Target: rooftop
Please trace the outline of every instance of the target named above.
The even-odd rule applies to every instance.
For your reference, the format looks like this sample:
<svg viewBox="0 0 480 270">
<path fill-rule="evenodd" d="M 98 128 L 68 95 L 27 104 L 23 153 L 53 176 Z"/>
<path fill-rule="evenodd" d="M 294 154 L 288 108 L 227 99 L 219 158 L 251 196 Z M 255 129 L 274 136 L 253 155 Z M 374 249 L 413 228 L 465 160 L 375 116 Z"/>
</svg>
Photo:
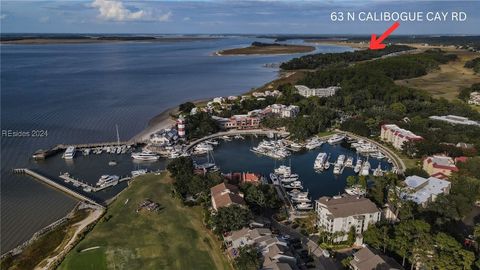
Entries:
<svg viewBox="0 0 480 270">
<path fill-rule="evenodd" d="M 433 177 L 426 179 L 422 177 L 414 175 L 406 178 L 404 182 L 408 189 L 410 189 L 410 192 L 406 192 L 402 194 L 402 197 L 420 204 L 427 202 L 432 196 L 444 193 L 445 189 L 451 185 L 449 181 Z"/>
<path fill-rule="evenodd" d="M 356 268 L 354 269 L 363 270 L 373 270 L 371 269 L 380 270 L 386 270 L 399 269 L 399 270 L 403 269 L 397 262 L 390 258 L 384 255 L 381 255 L 377 252 L 369 247 L 365 247 L 354 253 L 354 259 L 350 261 L 350 264 Z"/>
<path fill-rule="evenodd" d="M 375 213 L 380 211 L 374 203 L 367 198 L 347 195 L 338 196 L 330 197 L 325 196 L 318 199 L 317 202 L 325 206 L 332 215 L 336 218 L 341 217 L 345 217 L 364 214 L 371 213 Z"/>
</svg>

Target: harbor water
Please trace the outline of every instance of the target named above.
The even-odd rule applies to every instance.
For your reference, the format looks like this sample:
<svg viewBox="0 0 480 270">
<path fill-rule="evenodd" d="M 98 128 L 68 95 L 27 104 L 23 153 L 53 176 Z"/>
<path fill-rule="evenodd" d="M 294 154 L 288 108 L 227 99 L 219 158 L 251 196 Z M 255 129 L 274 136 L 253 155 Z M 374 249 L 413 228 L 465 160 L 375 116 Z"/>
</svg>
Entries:
<svg viewBox="0 0 480 270">
<path fill-rule="evenodd" d="M 59 155 L 45 161 L 32 161 L 31 156 L 35 150 L 49 148 L 57 144 L 90 143 L 116 140 L 115 124 L 118 124 L 121 140 L 127 140 L 145 128 L 150 119 L 161 112 L 183 102 L 218 96 L 236 95 L 262 85 L 278 76 L 278 69 L 264 66 L 271 63 L 279 63 L 299 55 L 261 56 L 231 56 L 225 57 L 211 56 L 216 51 L 227 48 L 246 46 L 257 39 L 241 37 L 185 42 L 138 42 L 82 44 L 1 45 L 1 243 L 1 253 L 5 252 L 30 238 L 33 233 L 65 215 L 76 204 L 75 200 L 34 180 L 24 176 L 13 175 L 11 169 L 21 167 L 36 169 L 43 174 L 57 178 L 60 172 L 69 172 L 76 178 L 95 182 L 103 174 L 115 174 L 122 176 L 139 167 L 126 155 L 119 155 L 118 166 L 108 167 L 109 156 L 105 155 L 83 157 L 80 155 L 68 164 Z M 316 52 L 340 52 L 352 49 L 338 46 L 319 45 Z M 107 198 L 122 189 L 123 183 L 111 191 L 103 191 L 98 196 Z M 29 132 L 29 136 L 4 136 L 3 131 Z M 153 167 L 160 170 L 163 166 L 161 162 Z M 239 163 L 231 157 L 228 162 Z"/>
</svg>

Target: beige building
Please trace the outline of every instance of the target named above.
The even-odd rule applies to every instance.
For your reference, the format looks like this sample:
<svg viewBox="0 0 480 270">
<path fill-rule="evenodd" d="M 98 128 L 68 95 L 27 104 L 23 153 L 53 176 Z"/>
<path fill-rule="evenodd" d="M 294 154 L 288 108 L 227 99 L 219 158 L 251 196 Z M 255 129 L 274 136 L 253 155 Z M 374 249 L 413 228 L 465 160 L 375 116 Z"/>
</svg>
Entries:
<svg viewBox="0 0 480 270">
<path fill-rule="evenodd" d="M 336 241 L 345 241 L 348 237 L 348 233 L 353 226 L 355 228 L 357 235 L 367 230 L 370 225 L 379 222 L 382 214 L 380 209 L 371 201 L 368 198 L 347 195 L 328 197 L 322 197 L 316 201 L 317 222 L 317 226 L 330 233 L 344 232 L 345 234 L 336 239 Z"/>
<path fill-rule="evenodd" d="M 211 188 L 211 198 L 212 208 L 216 211 L 222 207 L 227 207 L 234 204 L 240 205 L 242 206 L 246 204 L 243 198 L 243 194 L 239 190 L 237 186 L 225 183 L 221 183 Z"/>
<path fill-rule="evenodd" d="M 393 124 L 389 124 L 385 125 L 382 125 L 381 130 L 381 139 L 386 142 L 388 142 L 392 144 L 394 148 L 401 150 L 402 148 L 404 143 L 408 141 L 415 141 L 422 140 L 424 139 L 420 136 L 419 136 L 408 130 L 403 129 Z"/>
<path fill-rule="evenodd" d="M 368 247 L 365 247 L 353 254 L 353 258 L 350 262 L 351 268 L 355 270 L 403 270 L 404 268 L 392 258 L 388 257 L 373 249 Z"/>
<path fill-rule="evenodd" d="M 329 97 L 335 95 L 337 91 L 342 88 L 336 86 L 332 86 L 325 88 L 310 88 L 306 86 L 302 85 L 295 85 L 295 87 L 298 92 L 301 96 L 307 97 L 307 98 L 312 96 L 323 97 Z"/>
<path fill-rule="evenodd" d="M 443 179 L 447 178 L 454 172 L 459 171 L 453 159 L 450 157 L 442 155 L 435 155 L 425 158 L 423 161 L 423 169 L 431 176 Z"/>
</svg>

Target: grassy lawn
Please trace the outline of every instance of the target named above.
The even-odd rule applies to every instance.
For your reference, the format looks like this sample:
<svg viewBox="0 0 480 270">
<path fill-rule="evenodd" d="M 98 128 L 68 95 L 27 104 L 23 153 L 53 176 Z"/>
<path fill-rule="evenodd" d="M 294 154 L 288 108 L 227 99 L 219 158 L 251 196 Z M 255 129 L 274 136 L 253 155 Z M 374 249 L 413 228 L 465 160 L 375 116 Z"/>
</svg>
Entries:
<svg viewBox="0 0 480 270">
<path fill-rule="evenodd" d="M 170 269 L 232 269 L 221 249 L 219 241 L 205 228 L 202 222 L 202 209 L 198 207 L 189 208 L 183 207 L 179 201 L 170 196 L 170 178 L 164 174 L 160 176 L 148 175 L 137 178 L 109 207 L 104 217 L 76 248 L 68 255 L 59 269 Z M 148 198 L 160 204 L 159 212 L 150 212 L 143 210 L 136 214 L 137 206 Z M 97 246 L 102 248 L 81 252 L 77 251 Z"/>
<path fill-rule="evenodd" d="M 449 53 L 456 53 L 459 59 L 444 65 L 440 65 L 440 69 L 429 73 L 427 75 L 416 78 L 395 81 L 397 84 L 422 89 L 426 91 L 438 98 L 442 97 L 451 100 L 456 99 L 459 92 L 462 88 L 470 87 L 472 84 L 480 82 L 480 76 L 474 73 L 473 70 L 464 67 L 465 62 L 479 56 L 480 54 L 478 53 L 455 49 L 447 48 L 441 48 Z"/>
</svg>

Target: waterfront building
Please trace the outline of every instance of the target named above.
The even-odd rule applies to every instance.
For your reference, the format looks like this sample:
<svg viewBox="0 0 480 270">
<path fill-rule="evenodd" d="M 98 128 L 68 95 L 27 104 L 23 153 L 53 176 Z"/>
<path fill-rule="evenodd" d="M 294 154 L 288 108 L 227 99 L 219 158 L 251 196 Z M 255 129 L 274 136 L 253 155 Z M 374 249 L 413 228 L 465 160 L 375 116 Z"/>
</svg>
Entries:
<svg viewBox="0 0 480 270">
<path fill-rule="evenodd" d="M 470 93 L 470 97 L 468 101 L 468 104 L 480 106 L 480 92 L 475 91 L 475 92 Z"/>
<path fill-rule="evenodd" d="M 306 86 L 302 85 L 295 85 L 295 87 L 300 95 L 308 98 L 309 97 L 313 96 L 322 97 L 329 97 L 335 95 L 337 91 L 341 89 L 340 87 L 336 86 L 332 86 L 325 88 L 310 88 Z"/>
<path fill-rule="evenodd" d="M 347 240 L 350 229 L 354 227 L 357 235 L 367 230 L 369 226 L 378 222 L 381 218 L 381 211 L 373 202 L 366 198 L 357 196 L 351 196 L 345 194 L 341 196 L 328 197 L 326 196 L 319 198 L 316 202 L 317 226 L 330 233 L 345 233 L 334 240 L 337 242 Z"/>
<path fill-rule="evenodd" d="M 433 120 L 436 120 L 445 122 L 449 123 L 453 125 L 465 125 L 480 126 L 480 122 L 471 120 L 468 118 L 460 116 L 452 115 L 447 115 L 445 116 L 430 116 L 429 118 Z"/>
<path fill-rule="evenodd" d="M 178 140 L 179 138 L 179 134 L 177 130 L 173 128 L 169 129 L 163 129 L 160 131 L 151 135 L 150 138 L 150 143 L 154 145 L 161 146 L 171 145 L 175 144 Z"/>
<path fill-rule="evenodd" d="M 240 129 L 238 130 L 245 129 L 255 129 L 259 127 L 260 123 L 260 118 L 258 117 L 246 115 L 235 115 L 231 117 L 227 121 L 223 123 L 223 128 L 226 129 Z"/>
<path fill-rule="evenodd" d="M 408 130 L 403 129 L 394 124 L 387 124 L 381 126 L 381 138 L 383 141 L 388 142 L 392 144 L 394 148 L 401 150 L 403 146 L 404 143 L 408 141 L 415 141 L 422 140 L 424 139 L 420 136 L 419 136 Z"/>
<path fill-rule="evenodd" d="M 272 104 L 274 105 L 270 105 L 263 110 L 267 113 L 269 112 L 272 114 L 278 115 L 279 117 L 286 118 L 292 118 L 297 116 L 300 110 L 299 106 L 291 105 L 287 106 L 282 104 Z"/>
<path fill-rule="evenodd" d="M 413 201 L 419 205 L 425 207 L 431 202 L 435 201 L 438 195 L 443 194 L 449 194 L 451 184 L 449 181 L 440 179 L 435 177 L 429 177 L 428 179 L 418 176 L 414 175 L 406 178 L 404 182 L 405 186 L 402 190 L 401 195 L 402 199 Z"/>
<path fill-rule="evenodd" d="M 237 186 L 226 183 L 221 183 L 211 188 L 211 198 L 212 208 L 216 211 L 222 207 L 227 207 L 231 205 L 236 204 L 242 206 L 246 205 L 242 194 Z"/>
<path fill-rule="evenodd" d="M 238 99 L 238 97 L 236 96 L 229 96 L 226 98 L 230 101 L 234 101 Z"/>
<path fill-rule="evenodd" d="M 423 169 L 431 176 L 444 179 L 450 176 L 452 172 L 458 171 L 458 167 L 455 164 L 454 160 L 450 157 L 443 155 L 435 155 L 425 158 L 423 161 Z"/>
<path fill-rule="evenodd" d="M 370 270 L 374 269 L 389 270 L 403 270 L 404 268 L 397 262 L 393 259 L 369 247 L 364 247 L 353 254 L 353 258 L 350 262 L 350 265 L 353 270 Z"/>
<path fill-rule="evenodd" d="M 177 120 L 177 126 L 178 132 L 178 136 L 184 138 L 186 134 L 185 127 L 185 120 L 183 116 L 180 116 Z"/>
<path fill-rule="evenodd" d="M 213 99 L 213 103 L 216 103 L 223 104 L 225 100 L 223 97 L 216 97 Z"/>
</svg>

